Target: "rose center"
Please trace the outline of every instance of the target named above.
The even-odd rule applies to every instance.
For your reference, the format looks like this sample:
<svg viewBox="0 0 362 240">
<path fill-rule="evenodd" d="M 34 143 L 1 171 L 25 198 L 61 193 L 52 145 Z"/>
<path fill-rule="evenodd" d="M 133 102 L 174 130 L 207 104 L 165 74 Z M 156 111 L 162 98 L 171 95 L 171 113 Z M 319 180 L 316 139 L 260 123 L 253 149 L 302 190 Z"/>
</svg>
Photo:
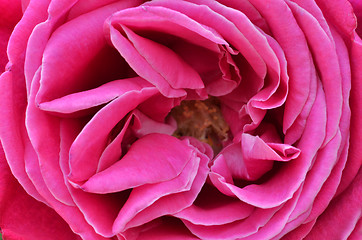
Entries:
<svg viewBox="0 0 362 240">
<path fill-rule="evenodd" d="M 191 136 L 209 144 L 213 149 L 215 155 L 221 151 L 222 147 L 222 143 L 228 139 L 229 127 L 224 119 L 220 109 L 220 103 L 218 99 L 214 97 L 211 97 L 203 101 L 198 100 L 182 101 L 180 106 L 178 106 L 172 109 L 170 114 L 176 121 L 178 126 L 173 135 L 177 137 L 186 136 Z"/>
</svg>

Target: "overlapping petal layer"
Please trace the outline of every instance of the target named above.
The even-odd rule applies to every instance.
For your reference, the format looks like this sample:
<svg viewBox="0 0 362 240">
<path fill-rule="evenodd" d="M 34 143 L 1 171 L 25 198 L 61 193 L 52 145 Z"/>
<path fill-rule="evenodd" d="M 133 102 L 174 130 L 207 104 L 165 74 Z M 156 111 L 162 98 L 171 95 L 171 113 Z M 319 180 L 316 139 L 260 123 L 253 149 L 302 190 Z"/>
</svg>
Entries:
<svg viewBox="0 0 362 240">
<path fill-rule="evenodd" d="M 0 77 L 0 138 L 11 173 L 26 191 L 14 193 L 5 183 L 18 188 L 0 152 L 0 166 L 5 172 L 0 185 L 0 224 L 5 237 L 28 239 L 33 236 L 44 240 L 50 232 L 37 229 L 30 223 L 27 231 L 22 231 L 14 222 L 20 215 L 3 208 L 14 209 L 17 204 L 23 209 L 40 206 L 35 218 L 44 216 L 63 238 L 75 237 L 66 225 L 82 239 L 203 239 L 274 239 L 359 238 L 361 222 L 360 168 L 361 164 L 361 80 L 362 48 L 360 20 L 361 7 L 358 1 L 328 0 L 252 0 L 230 1 L 195 0 L 179 1 L 156 0 L 144 2 L 127 0 L 115 1 L 40 0 L 23 3 L 24 14 L 9 39 L 7 60 L 0 44 L 0 67 L 9 60 L 6 70 Z M 173 134 L 178 127 L 171 110 L 188 101 L 199 103 L 208 98 L 217 99 L 215 108 L 206 108 L 207 115 L 219 108 L 223 119 L 213 119 L 228 126 L 221 139 L 211 123 L 205 122 L 205 126 L 190 125 L 205 131 L 206 140 Z M 12 19 L 1 14 L 0 39 L 7 38 L 12 25 L 20 13 L 19 5 L 12 5 L 17 12 Z M 344 223 L 335 228 L 336 218 L 344 219 Z M 220 152 L 211 147 L 220 144 Z M 55 214 L 51 208 L 62 218 L 52 218 Z M 184 107 L 184 116 L 191 113 Z"/>
</svg>

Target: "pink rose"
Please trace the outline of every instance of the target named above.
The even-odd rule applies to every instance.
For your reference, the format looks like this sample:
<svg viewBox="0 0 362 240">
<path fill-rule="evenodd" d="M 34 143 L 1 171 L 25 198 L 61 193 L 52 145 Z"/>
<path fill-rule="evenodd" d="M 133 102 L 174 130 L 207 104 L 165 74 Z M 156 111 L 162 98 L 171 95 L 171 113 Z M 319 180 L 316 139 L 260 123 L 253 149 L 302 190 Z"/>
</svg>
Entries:
<svg viewBox="0 0 362 240">
<path fill-rule="evenodd" d="M 357 0 L 220 0 L 154 1 L 124 0 L 119 1 L 35 0 L 18 2 L 2 0 L 0 4 L 0 66 L 5 69 L 0 78 L 0 225 L 5 240 L 32 239 L 83 239 L 88 240 L 119 239 L 360 239 L 362 235 L 362 146 L 362 100 L 362 46 L 360 20 L 362 16 L 362 3 Z"/>
</svg>

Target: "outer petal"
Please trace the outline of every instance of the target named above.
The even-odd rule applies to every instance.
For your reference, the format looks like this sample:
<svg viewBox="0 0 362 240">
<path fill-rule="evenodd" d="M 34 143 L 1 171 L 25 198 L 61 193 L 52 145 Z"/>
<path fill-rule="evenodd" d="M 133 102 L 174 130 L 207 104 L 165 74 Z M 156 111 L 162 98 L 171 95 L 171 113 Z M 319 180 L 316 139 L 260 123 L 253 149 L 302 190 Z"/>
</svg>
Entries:
<svg viewBox="0 0 362 240">
<path fill-rule="evenodd" d="M 80 239 L 80 237 L 73 233 L 70 229 L 68 225 L 54 210 L 39 202 L 26 193 L 14 178 L 11 173 L 5 159 L 5 156 L 0 145 L 0 217 L 0 227 L 4 239 L 11 240 L 26 240 L 37 239 L 41 240 L 56 239 L 62 240 L 63 239 Z"/>
<path fill-rule="evenodd" d="M 358 0 L 349 0 L 352 5 L 354 10 L 354 14 L 356 15 L 357 19 L 357 27 L 356 31 L 359 36 L 362 37 L 362 2 Z"/>
<path fill-rule="evenodd" d="M 355 236 L 358 236 L 359 231 L 359 237 L 362 237 L 362 232 L 358 223 L 362 216 L 362 171 L 361 168 L 353 182 L 338 198 L 334 199 L 330 205 L 327 209 L 318 219 L 316 223 L 311 232 L 307 235 L 305 239 L 309 240 L 316 239 L 323 239 L 327 238 L 332 239 L 347 239 L 350 234 L 355 230 L 356 231 Z"/>
<path fill-rule="evenodd" d="M 158 219 L 146 224 L 136 228 L 133 228 L 124 233 L 118 235 L 118 240 L 156 240 L 154 239 L 161 240 L 194 240 L 199 239 L 192 234 L 180 221 L 173 218 L 167 217 L 163 217 L 165 218 Z"/>
<path fill-rule="evenodd" d="M 6 50 L 8 42 L 11 32 L 12 32 L 15 25 L 20 19 L 22 15 L 21 8 L 21 2 L 19 1 L 5 0 L 1 0 L 0 3 L 0 73 L 4 71 L 5 66 L 8 61 L 7 55 L 6 54 Z"/>
</svg>

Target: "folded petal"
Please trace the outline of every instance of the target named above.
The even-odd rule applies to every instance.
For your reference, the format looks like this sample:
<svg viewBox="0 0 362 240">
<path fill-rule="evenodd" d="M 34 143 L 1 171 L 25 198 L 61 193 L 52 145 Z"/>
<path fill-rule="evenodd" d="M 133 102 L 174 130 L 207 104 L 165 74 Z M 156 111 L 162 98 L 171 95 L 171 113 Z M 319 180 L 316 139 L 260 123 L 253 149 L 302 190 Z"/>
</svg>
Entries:
<svg viewBox="0 0 362 240">
<path fill-rule="evenodd" d="M 177 139 L 171 136 L 160 134 L 149 134 L 135 142 L 125 156 L 119 161 L 105 170 L 93 176 L 80 187 L 86 191 L 96 193 L 107 193 L 116 192 L 143 185 L 167 181 L 172 179 L 178 176 L 189 161 L 194 158 L 195 150 L 191 149 L 185 144 L 181 142 Z M 163 147 L 167 145 L 167 149 Z"/>
</svg>

